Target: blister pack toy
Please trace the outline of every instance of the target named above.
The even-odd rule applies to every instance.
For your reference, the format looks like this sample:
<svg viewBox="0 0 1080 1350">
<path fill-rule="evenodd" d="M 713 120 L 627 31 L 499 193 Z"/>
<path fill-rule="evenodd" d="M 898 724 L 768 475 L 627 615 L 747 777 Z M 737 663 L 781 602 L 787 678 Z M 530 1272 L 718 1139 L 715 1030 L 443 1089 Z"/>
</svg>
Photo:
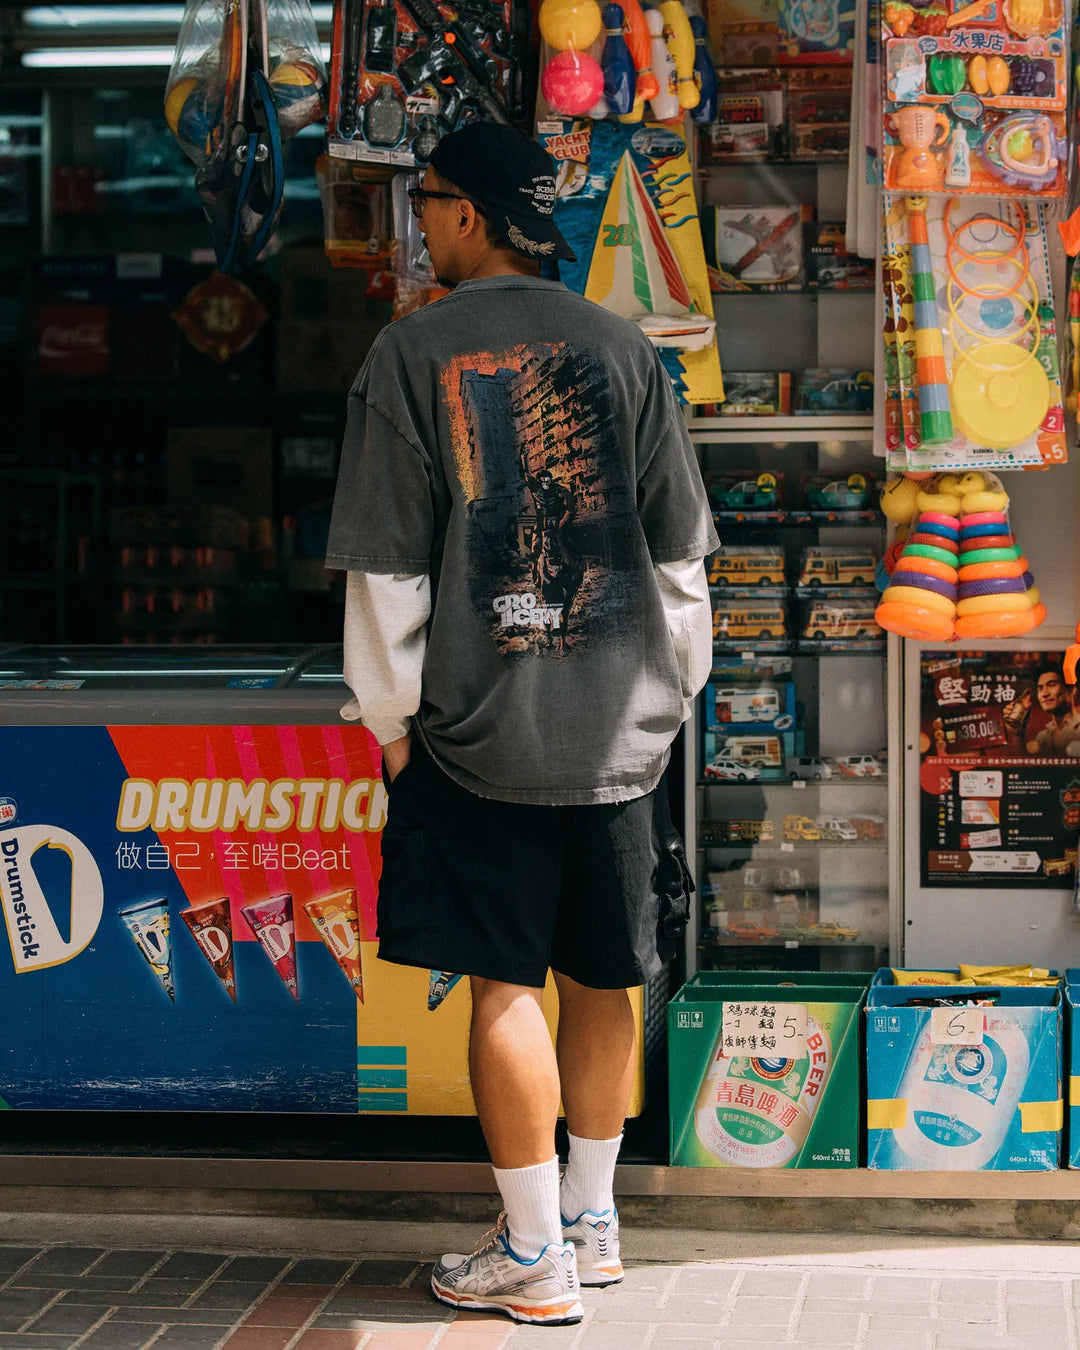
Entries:
<svg viewBox="0 0 1080 1350">
<path fill-rule="evenodd" d="M 810 205 L 789 204 L 772 206 L 706 206 L 702 212 L 702 229 L 711 290 L 718 292 L 742 292 L 802 290 L 804 285 L 804 225 L 812 219 L 813 209 Z"/>
<path fill-rule="evenodd" d="M 441 7 L 432 0 L 347 0 L 335 7 L 331 88 L 329 154 L 397 167 L 425 166 L 442 136 L 469 121 L 484 118 L 502 122 L 524 122 L 527 116 L 528 21 L 527 0 L 462 0 Z"/>
<path fill-rule="evenodd" d="M 804 64 L 821 62 L 852 64 L 855 42 L 856 0 L 779 0 L 778 26 L 779 30 L 777 60 L 782 63 Z"/>
<path fill-rule="evenodd" d="M 537 138 L 554 160 L 557 173 L 554 221 L 576 255 L 576 261 L 559 263 L 559 277 L 568 288 L 638 324 L 656 347 L 680 400 L 693 404 L 713 402 L 724 395 L 689 152 L 683 132 L 653 122 L 635 125 L 581 118 L 547 118 L 538 123 Z"/>
<path fill-rule="evenodd" d="M 1065 190 L 1068 151 L 1066 125 L 1068 51 L 1061 0 L 949 0 L 929 7 L 892 1 L 883 7 L 884 81 L 884 186 L 889 190 L 914 193 L 1061 196 Z"/>
<path fill-rule="evenodd" d="M 890 468 L 920 470 L 1021 468 L 1065 461 L 1066 451 L 1056 324 L 1047 255 L 1046 206 L 1038 201 L 918 197 L 886 198 L 883 274 L 886 292 L 885 372 L 886 451 Z"/>
</svg>

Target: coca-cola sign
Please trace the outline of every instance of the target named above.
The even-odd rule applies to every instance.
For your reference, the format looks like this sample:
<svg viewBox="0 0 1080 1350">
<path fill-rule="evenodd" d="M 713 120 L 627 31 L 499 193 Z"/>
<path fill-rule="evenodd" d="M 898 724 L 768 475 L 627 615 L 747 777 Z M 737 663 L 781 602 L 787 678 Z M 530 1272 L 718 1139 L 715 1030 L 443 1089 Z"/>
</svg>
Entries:
<svg viewBox="0 0 1080 1350">
<path fill-rule="evenodd" d="M 38 368 L 40 373 L 66 376 L 107 375 L 109 368 L 109 311 L 106 305 L 42 305 L 39 312 Z"/>
</svg>

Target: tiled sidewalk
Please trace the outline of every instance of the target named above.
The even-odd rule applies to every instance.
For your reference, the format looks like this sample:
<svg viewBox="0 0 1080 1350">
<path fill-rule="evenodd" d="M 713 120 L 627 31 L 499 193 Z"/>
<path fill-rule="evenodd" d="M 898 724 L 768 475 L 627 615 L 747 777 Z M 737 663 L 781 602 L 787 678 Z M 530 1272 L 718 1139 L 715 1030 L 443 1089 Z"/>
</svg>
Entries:
<svg viewBox="0 0 1080 1350">
<path fill-rule="evenodd" d="M 426 1287 L 431 1267 L 412 1259 L 361 1259 L 230 1254 L 199 1251 L 117 1250 L 73 1246 L 23 1247 L 0 1245 L 0 1350 L 273 1350 L 436 1350 L 529 1350 L 777 1350 L 788 1346 L 854 1350 L 1074 1350 L 1079 1344 L 1080 1278 L 1025 1273 L 970 1275 L 967 1271 L 902 1273 L 885 1269 L 771 1259 L 766 1266 L 752 1260 L 641 1263 L 631 1266 L 621 1287 L 584 1293 L 586 1320 L 572 1328 L 518 1327 L 500 1317 L 454 1312 L 432 1301 Z"/>
</svg>

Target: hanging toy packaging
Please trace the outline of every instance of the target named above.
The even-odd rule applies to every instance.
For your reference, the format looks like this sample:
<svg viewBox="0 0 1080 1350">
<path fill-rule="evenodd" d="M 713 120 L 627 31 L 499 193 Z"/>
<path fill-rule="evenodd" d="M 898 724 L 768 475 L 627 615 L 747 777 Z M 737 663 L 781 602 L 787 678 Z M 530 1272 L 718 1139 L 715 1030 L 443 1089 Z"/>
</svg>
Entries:
<svg viewBox="0 0 1080 1350">
<path fill-rule="evenodd" d="M 1047 612 L 1008 519 L 1008 496 L 995 476 L 971 472 L 959 477 L 948 474 L 914 484 L 905 478 L 886 486 L 881 503 L 889 519 L 908 528 L 899 556 L 891 559 L 892 569 L 875 616 L 879 626 L 905 637 L 928 642 L 1016 637 L 1028 633 L 1045 621 Z"/>
<path fill-rule="evenodd" d="M 1063 196 L 1066 183 L 1067 44 L 1062 0 L 949 0 L 948 7 L 895 3 L 884 5 L 884 187 L 891 192 Z"/>
<path fill-rule="evenodd" d="M 994 469 L 1037 467 L 1065 461 L 1066 446 L 1056 324 L 1048 260 L 1046 206 L 1034 200 L 951 199 L 913 195 L 886 199 L 883 275 L 886 293 L 886 451 L 890 467 L 932 470 L 975 467 Z"/>
<path fill-rule="evenodd" d="M 616 122 L 550 118 L 539 122 L 538 138 L 557 163 L 555 222 L 577 256 L 577 262 L 560 264 L 560 277 L 569 288 L 637 323 L 656 346 L 680 399 L 689 403 L 714 402 L 724 397 L 713 315 L 688 149 L 681 131 L 648 123 L 635 127 Z"/>
<path fill-rule="evenodd" d="M 339 0 L 334 11 L 329 153 L 333 156 L 399 167 L 424 167 L 443 135 L 478 117 L 522 125 L 528 117 L 528 0 L 466 0 L 441 8 L 432 0 Z"/>
<path fill-rule="evenodd" d="M 167 124 L 196 169 L 195 184 L 209 222 L 219 268 L 224 273 L 251 265 L 266 246 L 280 207 L 284 188 L 283 144 L 304 127 L 326 116 L 327 84 L 314 18 L 305 0 L 188 0 L 166 89 L 164 110 Z"/>
</svg>

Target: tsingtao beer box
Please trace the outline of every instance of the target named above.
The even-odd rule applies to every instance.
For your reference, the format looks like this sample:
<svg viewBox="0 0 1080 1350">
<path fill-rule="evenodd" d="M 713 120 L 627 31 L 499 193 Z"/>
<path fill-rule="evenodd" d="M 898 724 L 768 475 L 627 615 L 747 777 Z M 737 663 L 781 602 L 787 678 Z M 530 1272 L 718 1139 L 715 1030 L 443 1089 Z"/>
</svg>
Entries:
<svg viewBox="0 0 1080 1350">
<path fill-rule="evenodd" d="M 1064 1108 L 1061 1090 L 1061 987 L 972 987 L 896 985 L 887 969 L 876 976 L 866 1004 L 868 1167 L 886 1170 L 968 1171 L 973 1170 L 1040 1171 L 1059 1167 Z M 983 996 L 988 1006 L 963 1006 Z M 954 995 L 957 1001 L 951 1006 L 938 1002 Z"/>
<path fill-rule="evenodd" d="M 693 977 L 669 1003 L 670 1156 L 673 1166 L 855 1169 L 859 1163 L 860 1077 L 859 1016 L 870 975 L 858 973 L 817 974 L 758 972 L 706 972 Z"/>
</svg>

